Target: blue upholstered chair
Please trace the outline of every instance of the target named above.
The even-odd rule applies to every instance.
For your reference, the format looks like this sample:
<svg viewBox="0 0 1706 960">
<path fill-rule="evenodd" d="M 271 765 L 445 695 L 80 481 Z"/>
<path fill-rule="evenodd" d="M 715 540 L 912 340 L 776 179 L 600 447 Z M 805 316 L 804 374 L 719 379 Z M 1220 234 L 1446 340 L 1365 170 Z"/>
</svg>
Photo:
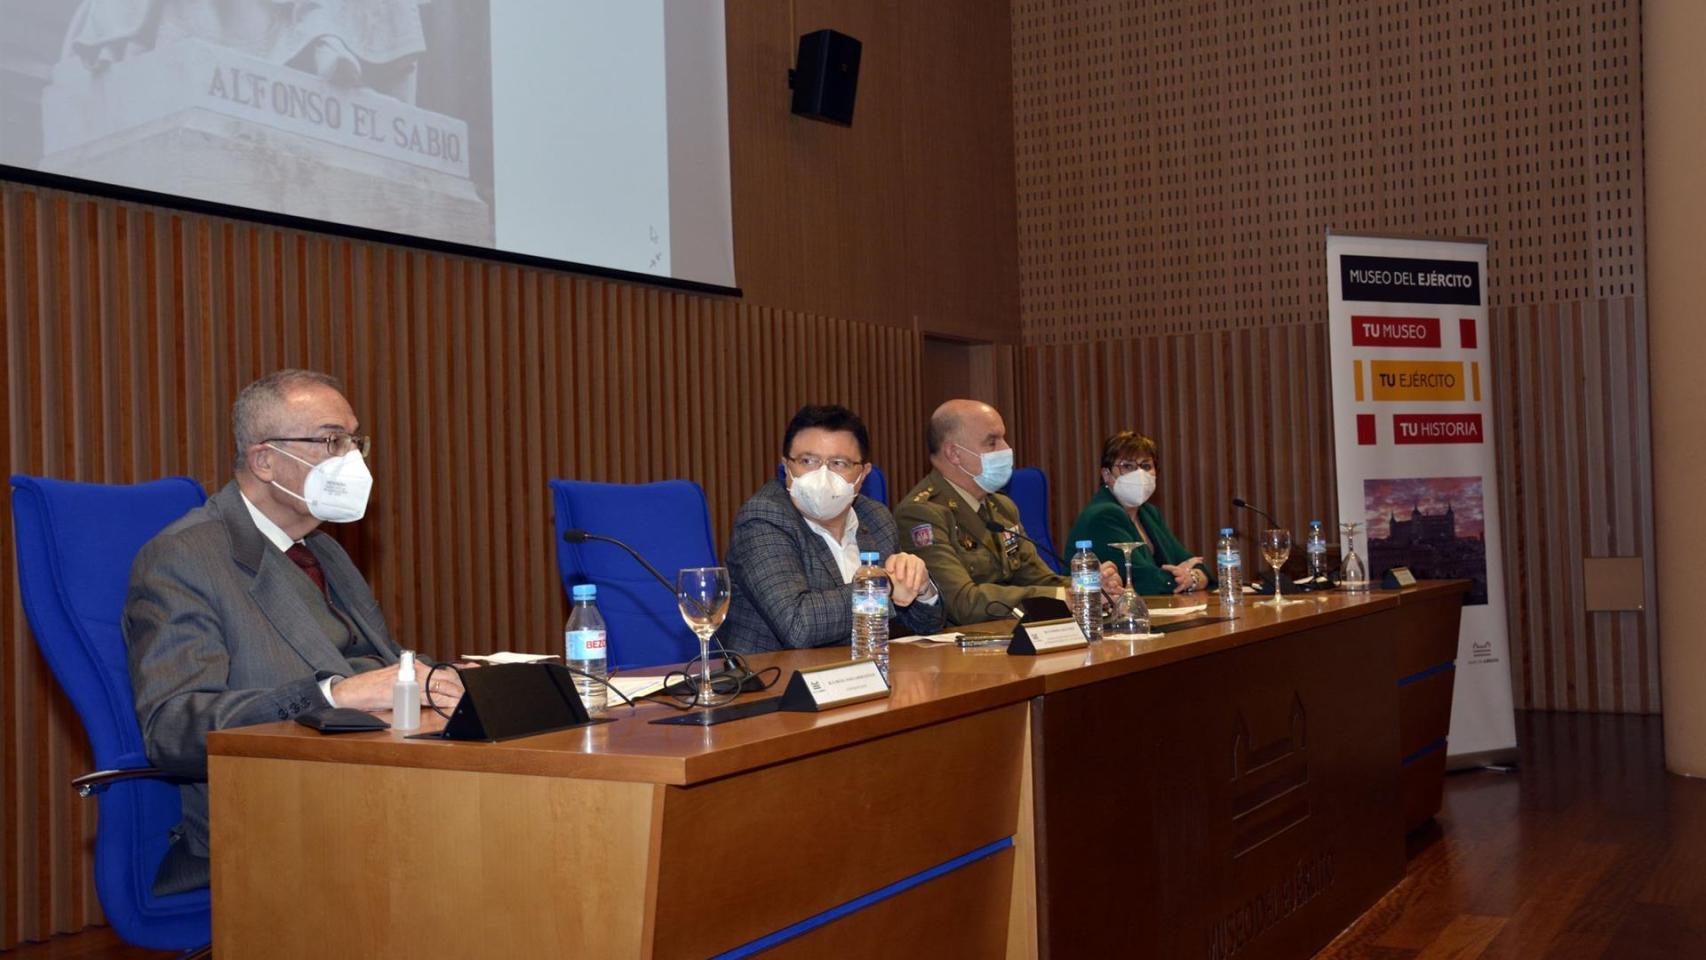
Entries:
<svg viewBox="0 0 1706 960">
<path fill-rule="evenodd" d="M 627 542 L 671 580 L 681 568 L 718 565 L 705 494 L 698 484 L 684 479 L 632 485 L 551 479 L 560 574 L 566 594 L 574 583 L 592 583 L 598 587 L 598 607 L 607 624 L 611 667 L 622 668 L 684 662 L 698 655 L 698 641 L 680 616 L 673 590 L 664 588 L 629 555 L 613 545 L 596 542 L 569 544 L 562 540 L 563 531 L 576 528 Z"/>
<path fill-rule="evenodd" d="M 189 950 L 210 942 L 210 898 L 207 890 L 162 897 L 152 895 L 152 882 L 168 847 L 168 833 L 182 816 L 178 788 L 149 765 L 136 715 L 120 624 L 131 564 L 142 545 L 170 523 L 206 500 L 204 489 L 191 478 L 176 477 L 135 485 L 88 484 L 16 475 L 11 478 L 17 567 L 24 609 L 41 654 L 83 722 L 97 772 L 72 781 L 82 795 L 98 797 L 99 815 L 95 846 L 95 886 L 106 917 L 120 937 L 131 944 L 161 950 Z"/>
<path fill-rule="evenodd" d="M 885 475 L 880 467 L 873 465 L 861 490 L 862 494 L 888 507 L 889 501 Z M 782 479 L 784 469 L 782 465 L 778 464 L 776 470 L 776 476 L 778 480 Z"/>
<path fill-rule="evenodd" d="M 1038 467 L 1022 467 L 1014 470 L 1008 485 L 1003 492 L 1014 500 L 1019 510 L 1024 531 L 1040 545 L 1039 552 L 1047 565 L 1058 573 L 1067 573 L 1059 561 L 1048 523 L 1048 481 L 1045 473 Z"/>
</svg>

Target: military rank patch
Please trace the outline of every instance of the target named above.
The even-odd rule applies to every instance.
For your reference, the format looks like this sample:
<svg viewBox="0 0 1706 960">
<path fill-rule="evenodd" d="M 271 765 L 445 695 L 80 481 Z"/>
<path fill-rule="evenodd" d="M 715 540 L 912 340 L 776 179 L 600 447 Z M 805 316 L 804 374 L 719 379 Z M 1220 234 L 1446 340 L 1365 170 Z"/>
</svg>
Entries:
<svg viewBox="0 0 1706 960">
<path fill-rule="evenodd" d="M 933 524 L 925 523 L 914 526 L 910 531 L 910 536 L 914 545 L 921 548 L 932 546 L 934 541 L 933 534 Z"/>
</svg>

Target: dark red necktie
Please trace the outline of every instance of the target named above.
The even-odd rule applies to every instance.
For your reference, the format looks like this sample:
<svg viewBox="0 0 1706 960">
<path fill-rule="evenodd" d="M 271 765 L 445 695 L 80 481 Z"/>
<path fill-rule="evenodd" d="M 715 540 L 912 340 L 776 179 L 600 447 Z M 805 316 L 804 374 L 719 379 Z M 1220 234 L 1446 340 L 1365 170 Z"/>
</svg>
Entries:
<svg viewBox="0 0 1706 960">
<path fill-rule="evenodd" d="M 286 555 L 309 577 L 324 594 L 327 588 L 323 571 L 319 562 L 311 550 L 301 543 L 295 543 L 286 551 Z"/>
</svg>

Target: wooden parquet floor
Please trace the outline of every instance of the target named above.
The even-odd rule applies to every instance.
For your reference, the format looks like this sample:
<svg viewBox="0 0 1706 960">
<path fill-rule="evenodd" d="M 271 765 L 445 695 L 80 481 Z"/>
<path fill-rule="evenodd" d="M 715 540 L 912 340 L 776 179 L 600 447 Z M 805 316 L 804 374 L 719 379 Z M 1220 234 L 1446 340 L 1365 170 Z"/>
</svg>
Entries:
<svg viewBox="0 0 1706 960">
<path fill-rule="evenodd" d="M 1706 957 L 1706 782 L 1666 774 L 1663 765 L 1662 723 L 1659 717 L 1519 712 L 1517 719 L 1522 760 L 1517 773 L 1473 772 L 1448 777 L 1443 811 L 1434 824 L 1412 836 L 1406 879 L 1321 954 L 1322 960 L 1527 960 L 1683 960 Z"/>
<path fill-rule="evenodd" d="M 1612 715 L 1518 713 L 1522 763 L 1514 774 L 1485 771 L 1453 775 L 1447 780 L 1444 810 L 1436 823 L 1412 836 L 1406 879 L 1317 957 L 1321 960 L 1706 960 L 1706 783 L 1664 773 L 1660 718 Z M 99 929 L 18 948 L 6 960 L 82 960 L 107 957 L 140 960 L 170 955 L 124 947 L 109 930 Z"/>
</svg>

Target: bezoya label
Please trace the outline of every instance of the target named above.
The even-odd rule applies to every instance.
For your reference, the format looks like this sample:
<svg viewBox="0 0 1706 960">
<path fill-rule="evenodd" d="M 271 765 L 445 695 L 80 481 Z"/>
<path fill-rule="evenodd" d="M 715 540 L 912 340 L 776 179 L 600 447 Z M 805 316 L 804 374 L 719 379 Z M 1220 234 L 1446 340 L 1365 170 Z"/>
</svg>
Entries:
<svg viewBox="0 0 1706 960">
<path fill-rule="evenodd" d="M 607 658 L 607 632 L 602 630 L 567 630 L 565 634 L 565 646 L 568 660 L 593 660 Z"/>
</svg>

